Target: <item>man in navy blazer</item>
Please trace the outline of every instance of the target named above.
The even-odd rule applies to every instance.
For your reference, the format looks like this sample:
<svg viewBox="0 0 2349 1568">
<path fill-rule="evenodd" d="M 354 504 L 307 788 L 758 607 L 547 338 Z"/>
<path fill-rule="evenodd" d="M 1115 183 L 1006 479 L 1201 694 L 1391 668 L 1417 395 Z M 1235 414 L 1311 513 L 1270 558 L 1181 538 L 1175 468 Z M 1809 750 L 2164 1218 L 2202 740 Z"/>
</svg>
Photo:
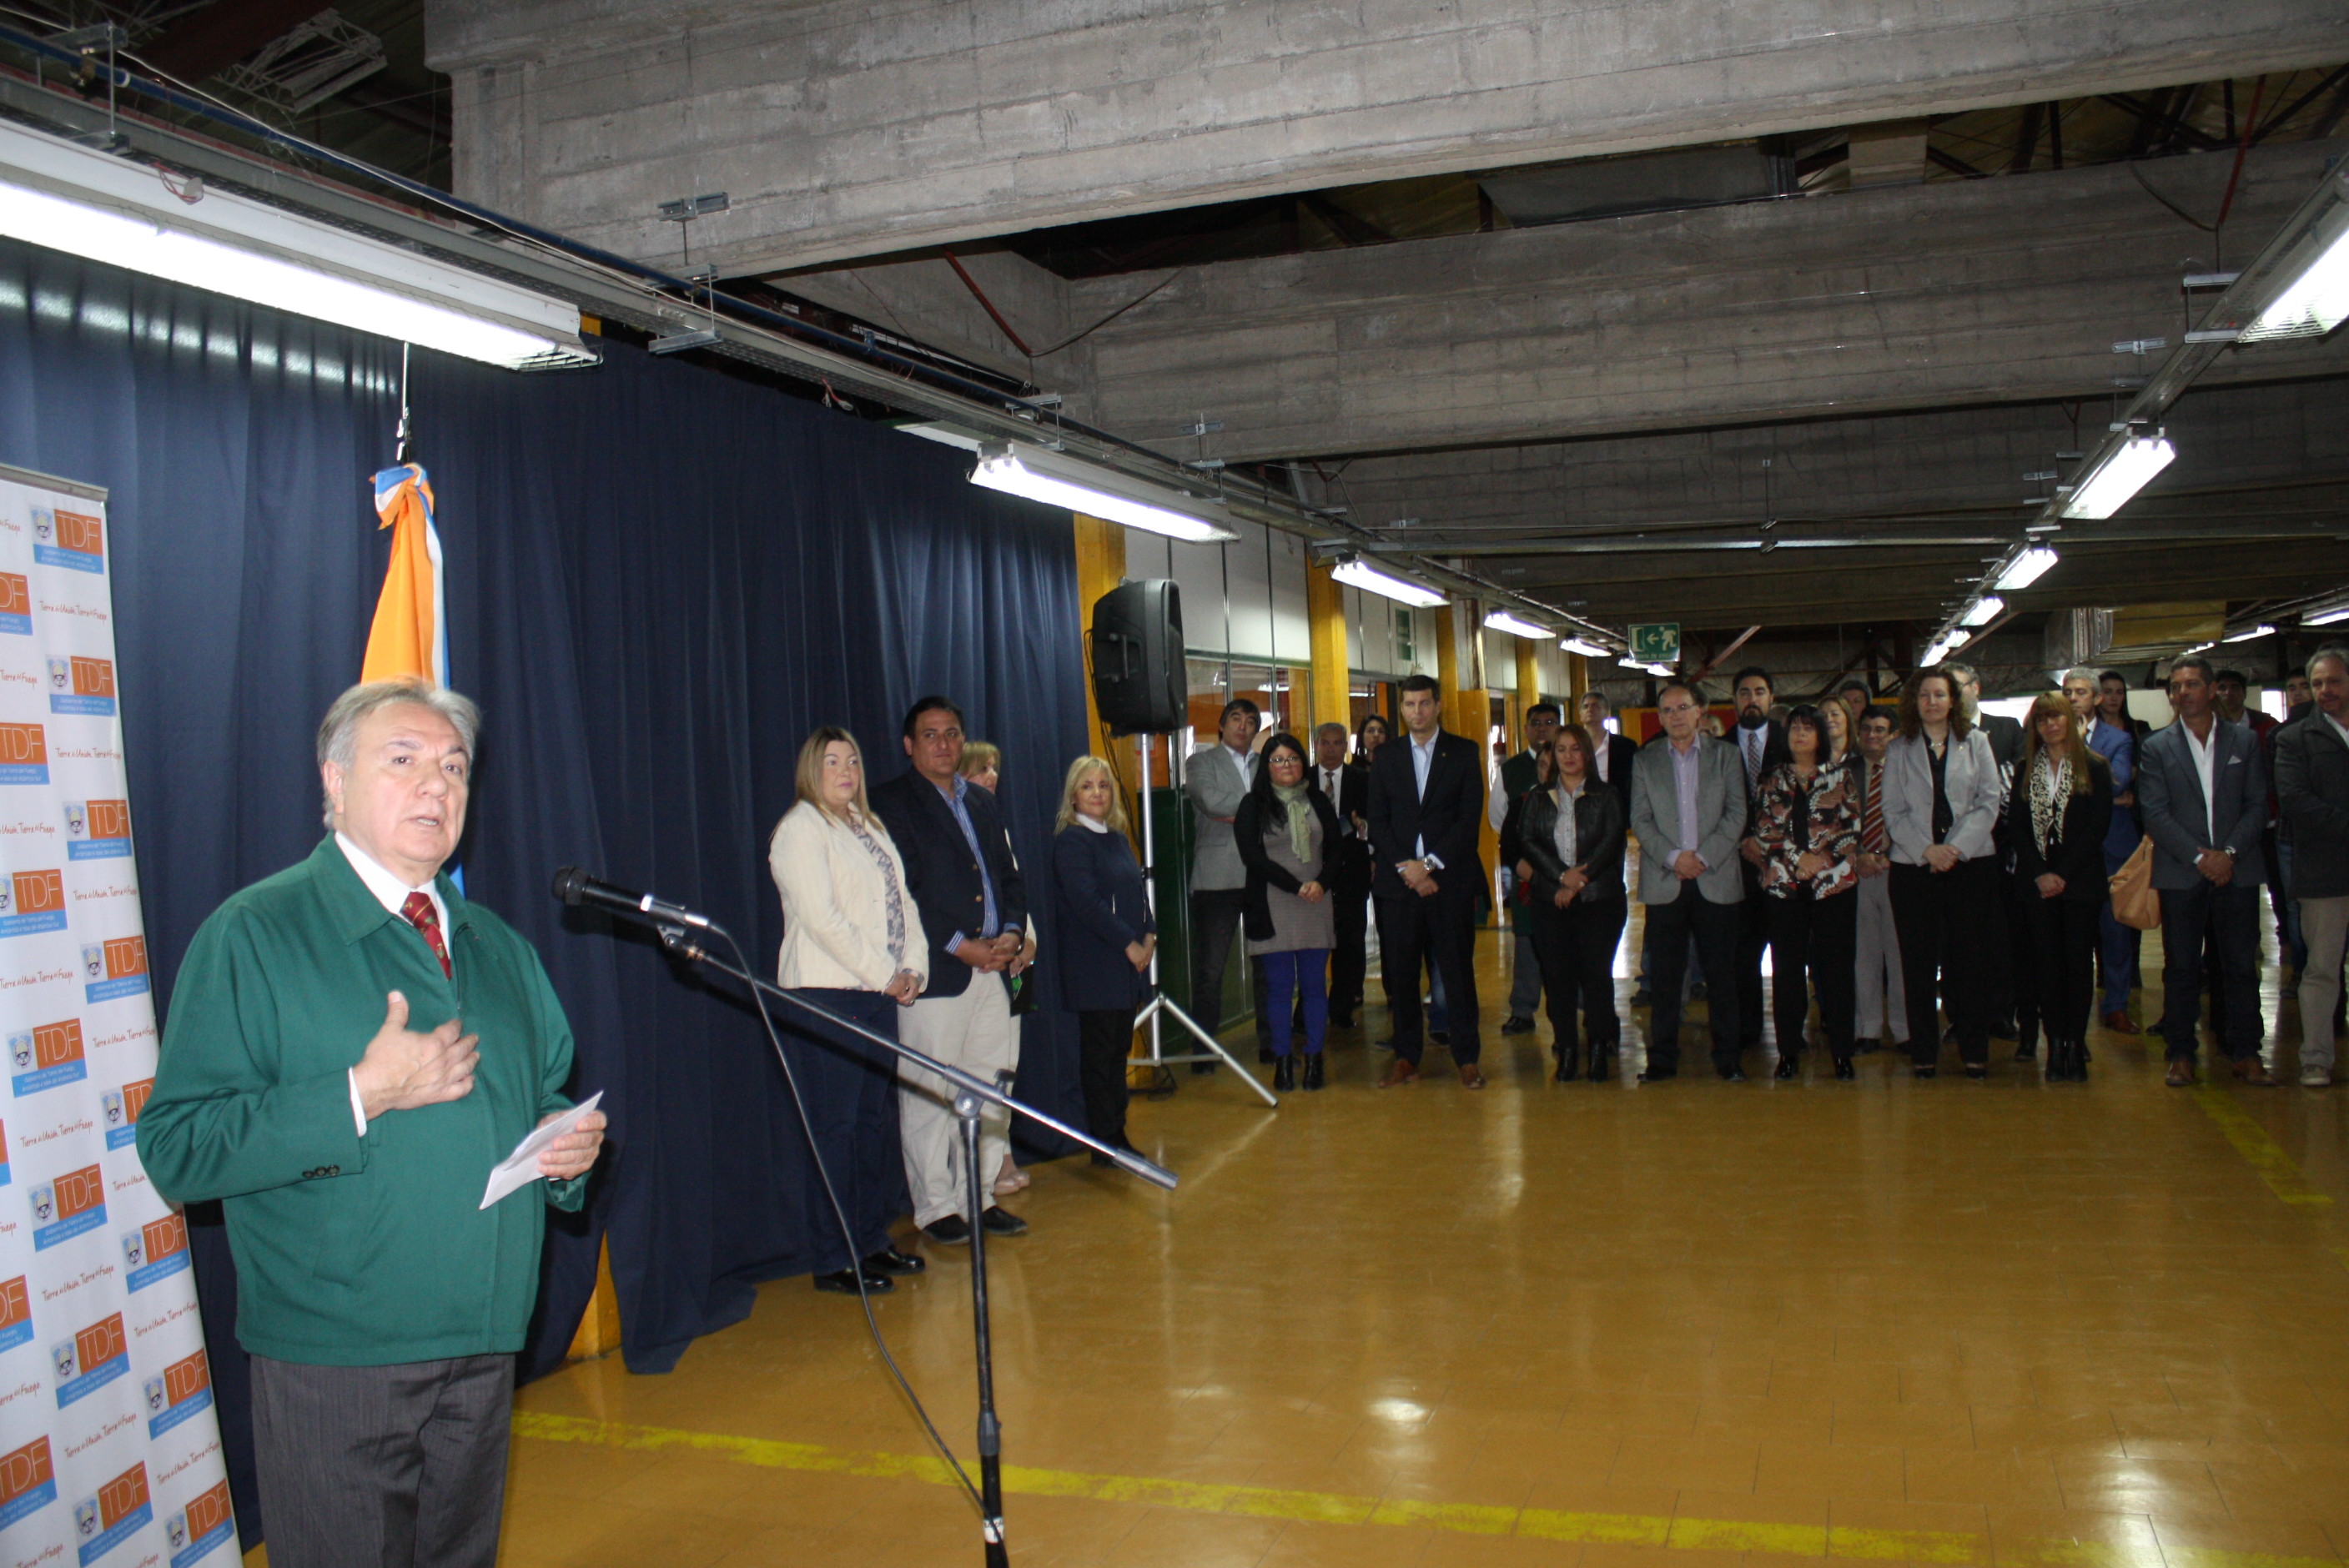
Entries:
<svg viewBox="0 0 2349 1568">
<path fill-rule="evenodd" d="M 2268 791 L 2261 748 L 2248 727 L 2222 719 L 2214 712 L 2215 683 L 2208 660 L 2189 655 L 2172 662 L 2168 694 L 2178 721 L 2147 738 L 2140 753 L 2136 789 L 2143 828 L 2155 841 L 2153 883 L 2161 893 L 2165 957 L 2165 1036 L 2168 1086 L 2188 1088 L 2195 1082 L 2205 934 L 2210 936 L 2221 967 L 2221 1016 L 2213 1026 L 2238 1079 L 2266 1088 L 2276 1082 L 2260 1058 L 2261 1031 L 2257 1008 L 2258 901 Z"/>
<path fill-rule="evenodd" d="M 1395 1059 L 1378 1087 L 1400 1087 L 1416 1081 L 1425 1039 L 1417 977 L 1430 954 L 1444 985 L 1450 1020 L 1450 1045 L 1464 1088 L 1483 1089 L 1473 948 L 1478 890 L 1485 881 L 1479 838 L 1485 801 L 1485 770 L 1478 744 L 1442 729 L 1438 683 L 1426 676 L 1413 676 L 1401 684 L 1401 708 L 1406 732 L 1372 753 L 1367 818 L 1374 859 L 1373 887 L 1389 1004 L 1395 1024 Z"/>
<path fill-rule="evenodd" d="M 2062 686 L 2081 727 L 2084 740 L 2093 753 L 2105 758 L 2111 774 L 2116 802 L 2103 849 L 2108 876 L 2116 872 L 2139 843 L 2141 833 L 2134 805 L 2120 805 L 2117 798 L 2127 796 L 2132 800 L 2136 770 L 2136 738 L 2128 729 L 2104 720 L 2100 712 L 2097 672 L 2084 665 L 2068 671 Z M 2108 898 L 2100 911 L 2100 961 L 2105 979 L 2101 1012 L 2106 1029 L 2117 1035 L 2138 1033 L 2127 1010 L 2135 975 L 2138 933 L 2116 920 Z"/>
<path fill-rule="evenodd" d="M 904 721 L 904 744 L 912 769 L 869 790 L 870 803 L 905 861 L 906 882 L 931 948 L 928 986 L 899 1021 L 904 1043 L 987 1080 L 1017 1070 L 1020 1025 L 1009 1010 L 1012 985 L 1034 960 L 1024 882 L 991 792 L 973 786 L 957 771 L 965 738 L 961 710 L 947 697 L 931 695 L 916 701 Z M 993 1204 L 971 1217 L 952 1088 L 935 1075 L 900 1063 L 900 1125 L 904 1161 L 917 1222 L 934 1243 L 968 1244 L 972 1223 L 983 1223 L 990 1235 L 1018 1234 L 1027 1222 Z M 981 1116 L 981 1172 L 990 1180 L 1008 1154 L 1008 1113 L 990 1105 Z"/>
</svg>

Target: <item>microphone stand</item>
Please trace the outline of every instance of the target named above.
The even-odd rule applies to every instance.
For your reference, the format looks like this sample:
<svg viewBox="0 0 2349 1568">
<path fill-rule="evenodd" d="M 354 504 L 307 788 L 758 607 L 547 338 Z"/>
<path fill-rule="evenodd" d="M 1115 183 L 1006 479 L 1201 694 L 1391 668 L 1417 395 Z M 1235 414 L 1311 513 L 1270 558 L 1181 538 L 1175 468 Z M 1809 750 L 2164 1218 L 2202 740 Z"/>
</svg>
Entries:
<svg viewBox="0 0 2349 1568">
<path fill-rule="evenodd" d="M 877 1047 L 946 1080 L 954 1089 L 953 1109 L 959 1124 L 970 1219 L 971 1280 L 978 1404 L 977 1440 L 979 1461 L 984 1560 L 988 1568 L 1009 1568 L 1000 1474 L 1000 1424 L 995 1408 L 984 1224 L 979 1222 L 986 1208 L 980 1147 L 982 1106 L 990 1102 L 1078 1141 L 1133 1175 L 1171 1191 L 1180 1178 L 1141 1155 L 1111 1146 L 1018 1099 L 983 1079 L 840 1016 L 709 951 L 700 939 L 704 932 L 654 915 L 650 921 L 667 949 L 688 960 L 710 967 L 749 985 L 763 1014 L 770 996 L 783 1002 L 817 1033 L 853 1048 Z M 724 928 L 710 922 L 705 932 L 722 938 L 740 960 L 740 949 Z"/>
</svg>

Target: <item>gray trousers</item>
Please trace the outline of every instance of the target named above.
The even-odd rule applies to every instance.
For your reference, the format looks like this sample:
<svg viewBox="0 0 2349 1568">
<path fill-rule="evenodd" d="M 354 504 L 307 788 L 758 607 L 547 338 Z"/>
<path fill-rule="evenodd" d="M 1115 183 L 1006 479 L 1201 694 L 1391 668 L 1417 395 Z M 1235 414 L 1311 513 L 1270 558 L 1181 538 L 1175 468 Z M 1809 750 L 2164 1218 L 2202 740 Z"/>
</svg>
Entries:
<svg viewBox="0 0 2349 1568">
<path fill-rule="evenodd" d="M 1892 912 L 1889 874 L 1859 879 L 1857 883 L 1857 1031 L 1858 1037 L 1886 1039 L 1895 1046 L 1906 1044 L 1909 1038 L 1906 994 L 1898 934 Z M 1880 1020 L 1885 1035 L 1877 1034 Z"/>
<path fill-rule="evenodd" d="M 511 1355 L 484 1355 L 434 1361 L 369 1367 L 316 1366 L 252 1357 L 250 1369 L 254 1445 L 264 1529 L 272 1568 L 494 1568 L 507 1465 L 514 1363 Z"/>
<path fill-rule="evenodd" d="M 2309 955 L 2299 980 L 2299 1007 L 2302 1034 L 2302 1068 L 2320 1068 L 2329 1071 L 2335 1066 L 2336 1051 L 2333 1017 L 2341 989 L 2344 948 L 2349 948 L 2349 896 L 2297 899 L 2302 933 Z"/>
<path fill-rule="evenodd" d="M 1531 921 L 1527 921 L 1514 933 L 1513 973 L 1508 1005 L 1508 1017 L 1530 1019 L 1537 1016 L 1543 987 L 1537 955 L 1531 929 Z"/>
</svg>

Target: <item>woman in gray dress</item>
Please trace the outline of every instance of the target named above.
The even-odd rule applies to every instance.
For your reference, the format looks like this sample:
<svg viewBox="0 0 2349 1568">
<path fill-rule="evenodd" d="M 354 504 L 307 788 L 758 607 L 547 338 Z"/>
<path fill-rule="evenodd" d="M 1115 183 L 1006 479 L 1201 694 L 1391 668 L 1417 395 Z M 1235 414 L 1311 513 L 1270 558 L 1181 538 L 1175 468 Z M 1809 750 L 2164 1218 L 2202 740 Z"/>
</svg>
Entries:
<svg viewBox="0 0 2349 1568">
<path fill-rule="evenodd" d="M 1255 779 L 1234 817 L 1234 836 L 1247 872 L 1244 930 L 1249 956 L 1263 958 L 1268 994 L 1262 999 L 1275 1055 L 1275 1088 L 1297 1088 L 1297 1061 L 1293 1049 L 1292 1003 L 1300 996 L 1306 1034 L 1304 1088 L 1311 1091 L 1324 1087 L 1328 956 L 1334 944 L 1334 919 L 1325 883 L 1325 858 L 1340 841 L 1334 807 L 1312 782 L 1305 748 L 1297 738 L 1283 731 L 1270 738 L 1262 749 Z"/>
</svg>

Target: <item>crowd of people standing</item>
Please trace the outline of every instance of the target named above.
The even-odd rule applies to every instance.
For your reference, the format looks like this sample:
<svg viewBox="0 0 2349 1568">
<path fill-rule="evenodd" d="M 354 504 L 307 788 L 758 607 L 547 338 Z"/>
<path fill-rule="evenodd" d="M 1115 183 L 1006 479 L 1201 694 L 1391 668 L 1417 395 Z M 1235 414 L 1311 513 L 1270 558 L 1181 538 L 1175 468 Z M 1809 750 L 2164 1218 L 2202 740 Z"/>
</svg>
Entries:
<svg viewBox="0 0 2349 1568">
<path fill-rule="evenodd" d="M 2113 672 L 2072 671 L 2018 719 L 1983 713 L 1978 673 L 1952 663 L 1918 672 L 1889 707 L 1852 680 L 1821 701 L 1782 706 L 1769 671 L 1749 666 L 1731 681 L 1734 724 L 1714 723 L 1694 682 L 1667 680 L 1655 694 L 1660 733 L 1643 746 L 1615 731 L 1606 696 L 1587 695 L 1574 721 L 1539 702 L 1491 787 L 1484 747 L 1442 727 L 1440 688 L 1424 676 L 1400 684 L 1397 734 L 1382 717 L 1291 735 L 1236 697 L 1183 770 L 1195 830 L 1187 905 L 1190 1010 L 1205 1030 L 1220 1034 L 1226 967 L 1237 954 L 1250 967 L 1262 1057 L 1278 1090 L 1324 1088 L 1330 1033 L 1356 1024 L 1374 923 L 1392 1028 L 1381 1089 L 1416 1083 L 1431 1046 L 1445 1048 L 1463 1088 L 1483 1089 L 1475 944 L 1492 892 L 1479 838 L 1495 827 L 1514 970 L 1503 1035 L 1526 1033 L 1546 1011 L 1559 1081 L 1611 1078 L 1625 1038 L 1614 970 L 1634 896 L 1644 909 L 1645 1085 L 1677 1078 L 1685 1005 L 1702 994 L 1714 1072 L 1737 1082 L 1773 1025 L 1776 1078 L 1799 1078 L 1814 1008 L 1835 1078 L 1888 1044 L 1930 1079 L 1949 1043 L 1968 1078 L 1987 1078 L 1998 1037 L 2056 1083 L 2086 1079 L 2091 1021 L 2129 1034 L 2140 933 L 2115 918 L 2108 882 L 2147 839 L 2162 908 L 2167 1082 L 2196 1082 L 2204 991 L 2220 1051 L 2242 1083 L 2268 1085 L 2256 979 L 2258 888 L 2268 882 L 2302 994 L 2301 1083 L 2330 1084 L 2349 902 L 2349 654 L 2328 647 L 2309 662 L 2285 723 L 2245 711 L 2243 679 L 2193 655 L 2173 660 L 2166 690 L 2176 721 L 2155 732 L 2127 714 L 2127 682 Z M 1127 1061 L 1159 934 L 1112 764 L 1087 755 L 1068 768 L 1047 861 L 1031 892 L 992 794 L 999 756 L 967 737 L 951 699 L 925 697 L 905 719 L 905 773 L 868 791 L 854 739 L 819 728 L 801 754 L 798 799 L 770 846 L 786 923 L 779 983 L 954 1064 L 1008 1083 L 1018 1069 L 1019 1013 L 1054 1005 L 1076 1015 L 1088 1126 L 1113 1148 L 1126 1144 Z M 922 1233 L 946 1245 L 1027 1228 L 998 1202 L 972 1215 L 946 1086 L 912 1068 L 896 1075 L 897 1149 L 859 1141 L 894 1089 L 884 1076 L 802 1041 L 818 1130 L 856 1232 L 823 1262 L 820 1288 L 874 1290 L 923 1264 L 888 1242 L 893 1159 L 900 1159 Z M 987 1119 L 980 1151 L 990 1198 L 1024 1186 L 999 1119 Z M 1059 917 L 1049 995 L 1023 989 L 1038 950 L 1031 909 L 1048 900 Z"/>
</svg>

